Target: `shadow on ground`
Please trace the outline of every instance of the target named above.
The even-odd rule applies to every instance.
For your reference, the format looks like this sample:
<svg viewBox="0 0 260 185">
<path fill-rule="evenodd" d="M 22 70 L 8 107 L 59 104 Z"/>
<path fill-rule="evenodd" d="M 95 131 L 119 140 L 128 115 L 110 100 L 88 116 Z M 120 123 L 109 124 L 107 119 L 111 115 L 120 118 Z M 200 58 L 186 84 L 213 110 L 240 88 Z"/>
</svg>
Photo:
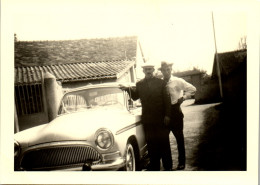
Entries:
<svg viewBox="0 0 260 185">
<path fill-rule="evenodd" d="M 199 138 L 199 144 L 195 154 L 194 155 L 195 158 L 193 166 L 197 166 L 199 168 L 196 170 L 209 171 L 242 171 L 246 170 L 246 104 L 242 102 L 230 102 L 226 102 L 209 108 L 205 110 L 204 129 L 201 133 L 202 133 Z"/>
</svg>

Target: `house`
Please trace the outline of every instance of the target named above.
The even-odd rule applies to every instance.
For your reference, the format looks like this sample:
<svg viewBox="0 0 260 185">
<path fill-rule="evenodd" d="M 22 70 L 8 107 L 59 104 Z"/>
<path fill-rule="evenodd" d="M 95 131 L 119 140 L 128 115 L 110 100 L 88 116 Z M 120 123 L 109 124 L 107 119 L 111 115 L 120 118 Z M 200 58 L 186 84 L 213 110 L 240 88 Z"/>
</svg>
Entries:
<svg viewBox="0 0 260 185">
<path fill-rule="evenodd" d="M 196 100 L 197 103 L 209 103 L 225 101 L 226 102 L 244 101 L 243 104 L 245 104 L 246 98 L 246 91 L 247 87 L 246 83 L 247 79 L 247 49 L 232 51 L 228 52 L 220 53 L 214 56 L 214 60 L 211 78 L 207 79 L 202 87 L 200 95 Z M 218 56 L 219 70 L 221 77 L 221 88 L 220 86 L 218 74 L 217 56 Z M 221 93 L 220 88 L 222 91 L 222 98 Z"/>
<path fill-rule="evenodd" d="M 223 96 L 223 100 L 230 101 L 234 101 L 234 99 L 238 99 L 244 97 L 245 97 L 246 91 L 247 73 L 247 51 L 248 50 L 244 49 L 242 50 L 232 51 L 230 52 L 218 53 L 219 68 L 221 77 L 222 88 Z M 218 81 L 217 60 L 215 55 L 212 73 L 212 80 L 214 81 Z M 218 84 L 218 88 L 220 88 L 219 86 Z M 238 97 L 241 96 L 243 97 Z"/>
<path fill-rule="evenodd" d="M 15 90 L 15 106 L 20 130 L 33 126 L 49 122 L 46 110 L 46 98 L 44 95 L 43 76 L 46 72 L 52 74 L 63 88 L 71 88 L 86 85 L 90 83 L 92 84 L 110 82 L 136 82 L 136 68 L 142 60 L 140 52 L 140 45 L 136 36 L 130 36 L 126 37 L 104 38 L 55 41 L 15 41 L 15 76 L 14 80 Z"/>
<path fill-rule="evenodd" d="M 232 151 L 234 151 L 240 160 L 239 166 L 246 170 L 247 142 L 247 49 L 243 50 L 240 50 L 222 53 L 218 53 L 218 59 L 221 78 L 222 88 L 223 94 L 222 98 L 222 102 L 219 107 L 220 113 L 220 121 L 218 127 L 223 128 L 222 134 L 227 138 L 233 142 Z M 217 61 L 215 56 L 212 74 L 212 81 L 216 83 L 219 90 L 218 76 L 217 73 Z M 220 91 L 217 91 L 219 95 Z M 256 79 L 256 84 L 258 82 Z M 258 84 L 256 85 L 258 88 Z M 224 153 L 228 153 L 228 151 Z"/>
</svg>

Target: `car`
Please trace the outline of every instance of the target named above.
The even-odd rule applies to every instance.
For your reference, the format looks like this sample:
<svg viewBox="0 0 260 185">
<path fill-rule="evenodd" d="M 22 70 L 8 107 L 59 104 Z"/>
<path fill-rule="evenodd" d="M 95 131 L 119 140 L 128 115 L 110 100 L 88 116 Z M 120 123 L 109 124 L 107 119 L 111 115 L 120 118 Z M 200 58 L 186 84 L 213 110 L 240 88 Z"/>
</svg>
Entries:
<svg viewBox="0 0 260 185">
<path fill-rule="evenodd" d="M 120 83 L 112 82 L 114 83 L 107 83 L 91 85 L 72 89 L 65 90 L 61 99 L 59 107 L 57 111 L 57 117 L 50 122 L 45 124 L 24 130 L 15 134 L 14 151 L 15 171 L 54 171 L 58 170 L 93 171 L 115 171 L 119 170 L 132 171 L 136 171 L 141 170 L 148 160 L 148 155 L 143 126 L 141 119 L 141 104 L 137 101 L 132 101 L 127 92 L 120 89 Z M 134 84 L 129 85 L 134 86 Z"/>
</svg>

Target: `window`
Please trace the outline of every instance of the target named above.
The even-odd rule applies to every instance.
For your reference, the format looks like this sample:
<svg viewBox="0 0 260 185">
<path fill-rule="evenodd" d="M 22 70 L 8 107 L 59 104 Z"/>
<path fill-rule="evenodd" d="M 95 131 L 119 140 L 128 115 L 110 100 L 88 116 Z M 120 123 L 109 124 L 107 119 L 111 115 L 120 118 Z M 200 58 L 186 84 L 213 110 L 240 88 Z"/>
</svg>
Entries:
<svg viewBox="0 0 260 185">
<path fill-rule="evenodd" d="M 59 109 L 59 114 L 73 112 L 81 110 L 107 108 L 107 107 L 112 108 L 117 108 L 121 109 L 125 107 L 125 101 L 123 91 L 118 88 L 107 87 L 105 88 L 99 88 L 87 89 L 68 93 L 63 97 L 61 105 Z"/>
<path fill-rule="evenodd" d="M 17 115 L 25 115 L 43 112 L 43 103 L 42 92 L 42 88 L 41 84 L 37 84 L 33 85 L 23 85 L 15 86 L 15 101 L 17 113 Z"/>
</svg>

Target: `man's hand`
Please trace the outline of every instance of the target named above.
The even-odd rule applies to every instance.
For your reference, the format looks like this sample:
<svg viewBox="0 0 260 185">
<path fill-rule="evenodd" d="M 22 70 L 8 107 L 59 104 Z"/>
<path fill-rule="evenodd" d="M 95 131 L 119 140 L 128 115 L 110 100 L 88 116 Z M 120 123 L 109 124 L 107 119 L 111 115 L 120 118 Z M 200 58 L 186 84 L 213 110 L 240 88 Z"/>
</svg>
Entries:
<svg viewBox="0 0 260 185">
<path fill-rule="evenodd" d="M 180 97 L 182 98 L 179 98 L 177 103 L 181 105 L 185 99 L 183 98 L 185 97 Z"/>
<path fill-rule="evenodd" d="M 167 126 L 170 124 L 170 117 L 166 116 L 164 118 L 164 125 Z"/>
</svg>

